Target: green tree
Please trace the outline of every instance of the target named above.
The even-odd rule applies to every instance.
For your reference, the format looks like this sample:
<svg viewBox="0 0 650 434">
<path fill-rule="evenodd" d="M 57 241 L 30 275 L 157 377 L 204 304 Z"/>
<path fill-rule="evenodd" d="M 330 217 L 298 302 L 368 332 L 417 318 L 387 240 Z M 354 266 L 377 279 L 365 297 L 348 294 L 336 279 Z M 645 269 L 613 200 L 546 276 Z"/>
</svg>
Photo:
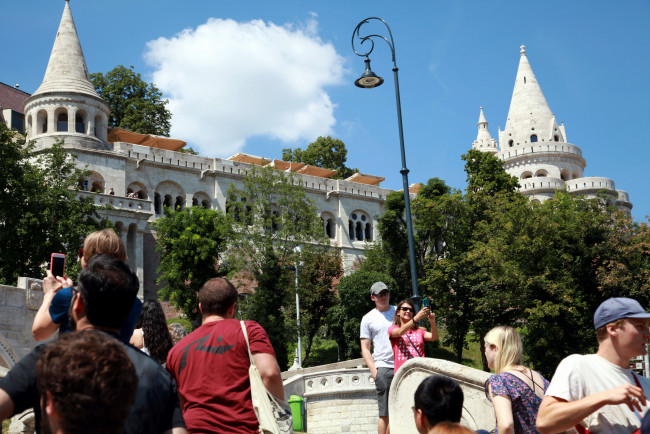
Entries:
<svg viewBox="0 0 650 434">
<path fill-rule="evenodd" d="M 259 322 L 267 331 L 281 367 L 288 367 L 287 346 L 289 330 L 296 328 L 291 325 L 295 319 L 284 317 L 284 307 L 292 303 L 290 298 L 292 283 L 290 266 L 298 259 L 293 251 L 295 246 L 328 245 L 322 224 L 313 201 L 308 198 L 299 179 L 270 167 L 253 167 L 247 172 L 240 187 L 231 186 L 228 192 L 227 212 L 232 220 L 236 235 L 233 239 L 229 257 L 234 267 L 253 276 L 257 285 L 254 294 L 247 303 L 246 317 Z"/>
<path fill-rule="evenodd" d="M 330 311 L 328 320 L 331 334 L 338 344 L 341 357 L 345 360 L 348 360 L 361 357 L 360 338 L 360 325 L 362 317 L 376 306 L 370 297 L 370 288 L 376 281 L 382 281 L 391 289 L 398 286 L 391 276 L 380 272 L 360 270 L 342 278 L 337 286 L 338 302 Z M 391 304 L 400 301 L 400 295 L 391 293 Z"/>
<path fill-rule="evenodd" d="M 157 251 L 160 255 L 160 262 L 158 283 L 163 285 L 160 291 L 161 296 L 169 299 L 172 304 L 183 311 L 187 316 L 196 322 L 199 321 L 198 301 L 197 296 L 200 287 L 211 278 L 224 275 L 227 271 L 222 265 L 220 259 L 232 234 L 230 223 L 223 212 L 195 207 L 180 210 L 174 210 L 165 206 L 165 215 L 153 223 L 157 234 Z"/>
<path fill-rule="evenodd" d="M 304 150 L 297 148 L 292 149 L 286 148 L 282 150 L 282 159 L 285 161 L 306 163 L 315 166 L 337 171 L 337 174 L 333 176 L 333 179 L 345 179 L 357 172 L 359 169 L 352 169 L 346 166 L 347 156 L 347 150 L 345 144 L 341 140 L 332 138 L 331 136 L 324 137 L 320 136 Z"/>
<path fill-rule="evenodd" d="M 334 288 L 334 280 L 339 278 L 343 273 L 341 258 L 338 251 L 320 248 L 312 248 L 308 247 L 302 250 L 298 269 L 298 289 L 300 300 L 301 325 L 300 329 L 302 344 L 304 350 L 303 367 L 309 366 L 309 359 L 315 338 L 326 324 L 328 312 L 338 302 Z M 295 304 L 289 304 L 287 311 L 290 318 L 295 317 Z"/>
<path fill-rule="evenodd" d="M 169 101 L 162 98 L 162 92 L 152 83 L 148 83 L 143 80 L 140 74 L 135 72 L 132 67 L 127 68 L 123 65 L 119 65 L 105 74 L 99 73 L 90 74 L 91 81 L 101 98 L 109 104 L 111 110 L 108 127 L 117 127 L 129 130 L 137 133 L 169 136 L 172 114 L 166 107 Z"/>
<path fill-rule="evenodd" d="M 79 179 L 87 173 L 76 166 L 74 158 L 65 152 L 60 141 L 41 153 L 34 153 L 32 144 L 23 145 L 24 137 L 8 129 L 4 123 L 0 124 L 0 283 L 14 285 L 18 276 L 29 276 L 38 277 L 44 274 L 43 265 L 49 264 L 51 252 L 67 253 L 66 274 L 74 278 L 78 250 L 85 235 L 94 230 L 105 227 L 110 227 L 110 223 L 100 218 L 92 197 L 85 195 L 78 197 L 77 186 Z"/>
</svg>

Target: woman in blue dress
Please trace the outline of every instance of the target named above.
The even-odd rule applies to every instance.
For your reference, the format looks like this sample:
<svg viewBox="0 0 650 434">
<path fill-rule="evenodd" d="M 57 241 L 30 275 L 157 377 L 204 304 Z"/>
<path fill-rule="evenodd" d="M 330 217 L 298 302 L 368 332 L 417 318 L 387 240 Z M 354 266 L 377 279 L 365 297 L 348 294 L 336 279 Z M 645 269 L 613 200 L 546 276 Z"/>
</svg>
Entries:
<svg viewBox="0 0 650 434">
<path fill-rule="evenodd" d="M 535 422 L 539 406 L 549 383 L 541 374 L 522 365 L 522 344 L 520 336 L 514 328 L 506 326 L 497 326 L 487 333 L 484 339 L 485 347 L 485 354 L 489 368 L 494 370 L 496 374 L 491 376 L 486 383 L 486 393 L 493 404 L 497 423 L 496 432 L 502 434 L 536 433 Z"/>
</svg>

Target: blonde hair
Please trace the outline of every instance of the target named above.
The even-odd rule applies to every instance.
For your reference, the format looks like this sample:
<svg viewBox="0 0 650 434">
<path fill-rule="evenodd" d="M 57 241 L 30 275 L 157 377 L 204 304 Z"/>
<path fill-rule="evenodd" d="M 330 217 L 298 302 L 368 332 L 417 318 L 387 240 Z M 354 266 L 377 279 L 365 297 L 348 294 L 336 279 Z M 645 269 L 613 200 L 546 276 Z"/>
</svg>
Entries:
<svg viewBox="0 0 650 434">
<path fill-rule="evenodd" d="M 495 372 L 500 373 L 510 366 L 521 365 L 523 349 L 521 338 L 517 331 L 513 328 L 508 326 L 497 326 L 488 332 L 484 338 L 485 345 L 494 345 L 498 348 L 494 363 Z"/>
<path fill-rule="evenodd" d="M 84 259 L 88 262 L 93 255 L 101 254 L 105 254 L 116 258 L 126 263 L 127 257 L 125 246 L 119 236 L 111 229 L 104 229 L 104 230 L 93 232 L 86 237 L 84 243 Z"/>
<path fill-rule="evenodd" d="M 608 326 L 613 326 L 617 328 L 623 328 L 625 323 L 626 318 L 622 318 L 617 320 L 602 327 L 598 329 L 596 333 L 597 337 L 597 341 L 600 343 L 601 342 L 606 338 L 608 334 L 607 329 Z"/>
<path fill-rule="evenodd" d="M 475 432 L 470 429 L 456 422 L 444 421 L 435 425 L 431 431 L 428 432 L 431 434 L 472 434 Z"/>
</svg>

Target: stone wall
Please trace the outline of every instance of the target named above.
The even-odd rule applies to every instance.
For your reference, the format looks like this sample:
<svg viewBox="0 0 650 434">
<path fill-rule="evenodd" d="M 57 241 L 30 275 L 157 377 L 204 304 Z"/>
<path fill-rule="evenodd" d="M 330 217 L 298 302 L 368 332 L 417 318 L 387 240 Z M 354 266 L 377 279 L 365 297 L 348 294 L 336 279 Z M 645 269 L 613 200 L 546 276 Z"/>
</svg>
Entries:
<svg viewBox="0 0 650 434">
<path fill-rule="evenodd" d="M 36 346 L 36 342 L 32 336 L 31 330 L 34 317 L 42 302 L 43 295 L 39 280 L 20 278 L 18 287 L 0 285 L 0 365 L 9 368 Z"/>
</svg>

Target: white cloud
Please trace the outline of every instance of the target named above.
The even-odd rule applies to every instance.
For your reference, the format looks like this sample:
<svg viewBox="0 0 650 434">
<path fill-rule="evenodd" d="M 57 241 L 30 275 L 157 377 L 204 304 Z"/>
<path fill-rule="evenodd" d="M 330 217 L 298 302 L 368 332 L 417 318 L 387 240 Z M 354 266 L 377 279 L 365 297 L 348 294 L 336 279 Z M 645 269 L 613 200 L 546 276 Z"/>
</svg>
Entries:
<svg viewBox="0 0 650 434">
<path fill-rule="evenodd" d="M 333 113 L 335 107 L 323 87 L 342 83 L 344 58 L 337 54 L 332 44 L 321 41 L 317 34 L 318 24 L 312 16 L 303 26 L 280 26 L 258 20 L 243 23 L 212 18 L 195 29 L 187 29 L 171 38 L 159 38 L 148 43 L 145 58 L 154 68 L 153 81 L 170 100 L 169 107 L 173 114 L 171 135 L 199 148 L 204 155 L 228 156 L 242 149 L 247 139 L 256 136 L 267 136 L 294 145 L 297 140 L 311 140 L 319 135 L 331 134 L 335 119 Z"/>
</svg>

